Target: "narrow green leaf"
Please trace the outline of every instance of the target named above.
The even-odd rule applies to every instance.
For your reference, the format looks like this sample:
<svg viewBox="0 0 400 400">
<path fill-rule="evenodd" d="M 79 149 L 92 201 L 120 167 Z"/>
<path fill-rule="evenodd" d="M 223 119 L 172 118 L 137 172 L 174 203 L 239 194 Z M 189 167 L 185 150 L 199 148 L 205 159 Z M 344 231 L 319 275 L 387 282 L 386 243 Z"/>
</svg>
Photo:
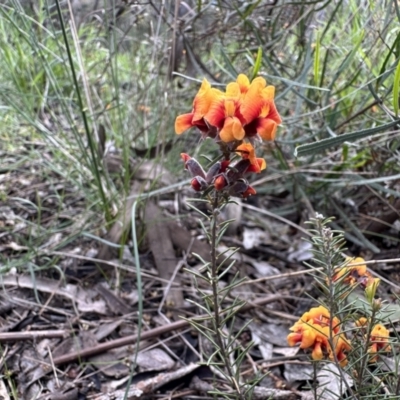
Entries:
<svg viewBox="0 0 400 400">
<path fill-rule="evenodd" d="M 220 53 L 225 63 L 225 64 L 227 72 L 230 74 L 233 79 L 236 79 L 238 73 L 236 69 L 232 63 L 230 59 L 222 47 L 221 46 Z M 215 57 L 214 60 L 215 62 Z"/>
<path fill-rule="evenodd" d="M 317 87 L 319 84 L 319 79 L 320 59 L 320 35 L 318 31 L 317 35 L 315 48 L 314 57 L 314 82 Z"/>
<path fill-rule="evenodd" d="M 253 3 L 249 2 L 251 3 L 247 6 L 247 8 L 244 12 L 242 16 L 243 20 L 247 19 L 258 6 L 261 1 L 262 0 L 258 0 Z"/>
<path fill-rule="evenodd" d="M 395 115 L 398 116 L 399 106 L 399 95 L 400 75 L 400 60 L 397 65 L 394 78 L 393 91 L 393 107 Z"/>
<path fill-rule="evenodd" d="M 295 157 L 305 156 L 306 155 L 315 154 L 323 150 L 333 146 L 341 144 L 347 141 L 353 141 L 379 133 L 387 129 L 391 128 L 400 123 L 400 119 L 398 119 L 389 123 L 381 125 L 377 127 L 353 132 L 334 137 L 323 139 L 317 142 L 303 145 L 296 147 L 294 154 Z"/>
<path fill-rule="evenodd" d="M 303 83 L 278 76 L 266 74 L 262 76 L 264 76 L 268 79 L 274 80 L 278 80 L 286 84 L 291 87 L 292 86 L 302 88 L 311 89 L 328 92 L 332 90 L 327 88 L 323 88 L 316 86 L 310 85 Z"/>
<path fill-rule="evenodd" d="M 255 78 L 256 78 L 261 67 L 262 55 L 262 50 L 261 45 L 258 49 L 257 55 L 253 68 L 253 72 L 251 77 L 251 81 Z"/>
<path fill-rule="evenodd" d="M 379 77 L 377 80 L 377 86 L 378 88 L 382 79 L 382 75 L 386 72 L 387 68 L 386 69 L 387 64 L 389 61 L 391 56 L 394 55 L 397 59 L 398 55 L 397 53 L 396 55 L 396 49 L 398 45 L 399 42 L 400 44 L 400 32 L 399 32 L 390 49 L 383 62 L 379 72 Z"/>
<path fill-rule="evenodd" d="M 191 274 L 195 277 L 199 279 L 203 280 L 208 283 L 209 283 L 209 281 L 206 276 L 202 275 L 201 274 L 196 272 L 196 271 L 190 269 L 184 268 L 183 270 Z"/>
</svg>

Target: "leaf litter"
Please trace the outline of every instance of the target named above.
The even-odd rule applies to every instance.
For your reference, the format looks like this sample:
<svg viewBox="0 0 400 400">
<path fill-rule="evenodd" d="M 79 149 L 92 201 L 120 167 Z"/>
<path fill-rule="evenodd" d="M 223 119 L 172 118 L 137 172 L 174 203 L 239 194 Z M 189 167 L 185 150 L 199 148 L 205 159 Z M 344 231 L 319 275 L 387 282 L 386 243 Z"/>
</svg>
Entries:
<svg viewBox="0 0 400 400">
<path fill-rule="evenodd" d="M 138 222 L 147 228 L 140 249 L 140 259 L 143 284 L 141 289 L 144 312 L 142 316 L 143 331 L 138 333 L 138 292 L 134 260 L 130 251 L 129 233 L 131 216 L 128 202 L 120 208 L 116 224 L 104 234 L 103 221 L 94 222 L 93 214 L 87 211 L 78 190 L 56 175 L 41 180 L 38 174 L 32 175 L 28 166 L 19 173 L 14 171 L 2 175 L 1 185 L 9 181 L 6 205 L 0 207 L 0 252 L 16 266 L 10 267 L 0 260 L 2 293 L 0 300 L 0 342 L 4 343 L 1 365 L 4 371 L 12 371 L 12 377 L 6 374 L 0 380 L 0 394 L 7 400 L 13 384 L 20 399 L 107 399 L 140 398 L 163 394 L 190 399 L 213 389 L 212 370 L 198 364 L 201 341 L 180 316 L 192 318 L 200 314 L 185 300 L 196 298 L 193 279 L 183 268 L 202 269 L 193 253 L 208 261 L 210 249 L 193 212 L 177 205 L 180 218 L 176 217 L 175 193 L 165 192 L 158 202 L 146 201 L 137 216 Z M 247 328 L 238 339 L 240 345 L 252 345 L 243 373 L 267 373 L 270 378 L 254 390 L 254 399 L 307 399 L 307 384 L 313 381 L 311 364 L 300 349 L 287 347 L 286 336 L 293 321 L 309 304 L 303 292 L 316 296 L 303 262 L 310 259 L 310 245 L 303 240 L 304 228 L 296 230 L 296 224 L 281 217 L 276 220 L 263 212 L 268 206 L 240 205 L 233 211 L 241 214 L 241 222 L 228 232 L 222 241 L 219 252 L 229 251 L 232 246 L 241 250 L 232 256 L 237 264 L 231 275 L 227 274 L 221 284 L 228 285 L 236 270 L 245 281 L 227 296 L 227 305 L 232 304 L 235 295 L 248 301 L 248 305 L 237 313 L 236 330 L 251 320 Z M 325 391 L 319 395 L 329 400 L 340 385 L 335 371 L 331 371 L 328 363 L 316 378 Z M 132 182 L 130 198 L 141 192 L 147 174 L 155 167 L 148 164 Z M 380 272 L 390 277 L 397 270 L 388 268 Z M 40 211 L 37 195 L 39 189 L 42 200 Z M 194 194 L 182 191 L 181 204 L 186 196 Z M 65 356 L 74 356 L 68 362 L 61 362 Z M 36 247 L 35 258 L 31 252 L 32 246 Z M 135 355 L 137 339 L 140 352 Z M 121 246 L 122 252 L 109 244 Z M 162 180 L 169 175 L 161 171 Z M 98 241 L 96 237 L 104 239 L 108 244 Z M 57 194 L 61 189 L 64 193 L 63 198 Z M 81 235 L 83 230 L 94 235 Z M 125 234 L 128 240 L 120 243 Z"/>
</svg>

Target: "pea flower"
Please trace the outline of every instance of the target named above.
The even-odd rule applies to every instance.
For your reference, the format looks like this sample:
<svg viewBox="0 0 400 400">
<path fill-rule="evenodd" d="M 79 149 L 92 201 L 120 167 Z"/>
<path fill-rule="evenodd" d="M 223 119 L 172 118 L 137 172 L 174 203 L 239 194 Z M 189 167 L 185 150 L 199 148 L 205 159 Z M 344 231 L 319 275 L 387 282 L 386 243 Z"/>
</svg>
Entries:
<svg viewBox="0 0 400 400">
<path fill-rule="evenodd" d="M 195 126 L 203 133 L 203 137 L 217 137 L 223 142 L 228 143 L 247 139 L 251 141 L 255 139 L 274 140 L 277 126 L 282 122 L 274 102 L 275 89 L 272 85 L 267 86 L 265 79 L 261 77 L 255 78 L 251 83 L 244 74 L 240 74 L 235 82 L 228 83 L 225 92 L 213 88 L 205 78 L 194 100 L 192 112 L 178 116 L 175 122 L 175 130 L 178 135 L 191 127 Z"/>
<path fill-rule="evenodd" d="M 291 333 L 287 337 L 288 345 L 293 346 L 299 343 L 302 349 L 312 348 L 311 358 L 315 360 L 321 360 L 326 357 L 333 361 L 336 359 L 341 366 L 345 366 L 347 362 L 346 352 L 352 348 L 342 332 L 340 332 L 340 321 L 337 317 L 331 318 L 329 311 L 324 306 L 319 306 L 311 309 L 302 316 L 290 329 Z M 331 336 L 333 337 L 332 347 L 329 340 Z"/>
<path fill-rule="evenodd" d="M 204 138 L 208 137 L 213 138 L 218 142 L 224 161 L 216 162 L 206 173 L 198 162 L 185 153 L 181 155 L 187 169 L 192 176 L 191 185 L 194 190 L 199 192 L 208 193 L 213 190 L 221 194 L 223 198 L 231 196 L 240 196 L 245 198 L 256 193 L 255 189 L 248 182 L 246 175 L 250 173 L 259 173 L 266 168 L 266 160 L 256 157 L 253 145 L 255 141 L 260 139 L 273 140 L 275 136 L 277 125 L 281 123 L 281 119 L 276 109 L 274 101 L 275 88 L 267 85 L 264 78 L 258 77 L 251 82 L 245 75 L 240 74 L 235 81 L 228 84 L 224 92 L 212 87 L 208 81 L 204 79 L 199 90 L 194 99 L 191 112 L 177 117 L 175 123 L 175 130 L 178 135 L 192 127 L 197 127 Z M 237 153 L 242 159 L 231 165 L 231 157 Z"/>
<path fill-rule="evenodd" d="M 354 286 L 358 284 L 365 289 L 371 286 L 377 287 L 379 283 L 379 279 L 372 276 L 367 270 L 366 264 L 361 264 L 366 262 L 362 257 L 353 258 L 351 257 L 346 257 L 345 262 L 347 264 L 345 267 L 336 269 L 333 278 L 333 283 L 342 279 L 342 282 L 350 286 Z M 360 264 L 362 265 L 354 265 L 355 264 Z"/>
<path fill-rule="evenodd" d="M 369 348 L 369 353 L 371 353 L 372 357 L 369 362 L 376 362 L 378 357 L 378 352 L 388 352 L 392 349 L 389 344 L 389 331 L 384 326 L 380 324 L 376 324 L 373 328 L 371 332 L 370 339 L 371 346 Z"/>
<path fill-rule="evenodd" d="M 388 329 L 381 324 L 377 324 L 372 327 L 369 341 L 371 345 L 369 346 L 368 351 L 371 355 L 369 362 L 376 362 L 378 359 L 378 352 L 388 352 L 391 350 L 391 346 L 389 344 L 390 335 Z M 362 317 L 355 322 L 356 326 L 360 328 L 365 338 L 366 336 L 366 332 L 368 327 L 369 319 Z"/>
<path fill-rule="evenodd" d="M 266 86 L 266 82 L 264 78 L 260 77 L 255 78 L 251 83 L 245 75 L 240 74 L 235 82 L 228 84 L 226 88 L 225 96 L 217 98 L 213 101 L 208 112 L 205 116 L 205 119 L 219 130 L 220 139 L 224 142 L 230 142 L 235 140 L 250 139 L 257 136 L 267 140 L 274 140 L 277 125 L 281 123 L 281 119 L 275 107 L 274 100 L 275 88 L 272 86 Z"/>
<path fill-rule="evenodd" d="M 200 88 L 194 99 L 192 112 L 178 116 L 175 122 L 175 130 L 177 134 L 180 134 L 192 127 L 197 127 L 202 132 L 204 136 L 208 136 L 215 137 L 216 132 L 207 122 L 204 118 L 209 109 L 212 102 L 223 96 L 223 93 L 217 89 L 211 87 L 211 84 L 205 79 L 204 79 Z"/>
<path fill-rule="evenodd" d="M 247 172 L 253 172 L 258 173 L 265 169 L 266 167 L 266 162 L 265 160 L 261 158 L 257 158 L 255 154 L 255 150 L 253 146 L 249 143 L 244 143 L 235 148 L 239 155 L 241 155 L 242 159 L 246 159 L 250 160 L 250 166 Z"/>
</svg>

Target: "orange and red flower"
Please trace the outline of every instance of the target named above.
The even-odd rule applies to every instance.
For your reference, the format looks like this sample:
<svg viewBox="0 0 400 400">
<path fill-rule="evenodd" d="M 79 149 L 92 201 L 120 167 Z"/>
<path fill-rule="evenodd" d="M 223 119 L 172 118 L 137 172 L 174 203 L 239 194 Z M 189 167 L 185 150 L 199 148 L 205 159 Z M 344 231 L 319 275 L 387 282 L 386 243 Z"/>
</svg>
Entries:
<svg viewBox="0 0 400 400">
<path fill-rule="evenodd" d="M 275 87 L 267 86 L 264 78 L 260 77 L 255 78 L 251 83 L 245 75 L 240 74 L 236 81 L 228 84 L 225 93 L 213 88 L 205 78 L 194 100 L 192 112 L 178 116 L 175 123 L 175 132 L 180 134 L 191 127 L 196 126 L 207 136 L 215 137 L 217 131 L 221 141 L 226 142 L 240 141 L 246 138 L 251 140 L 257 137 L 267 140 L 274 140 L 277 126 L 282 122 L 274 102 Z"/>
<path fill-rule="evenodd" d="M 332 280 L 335 282 L 341 280 L 345 284 L 352 286 L 358 284 L 365 289 L 373 285 L 376 286 L 379 284 L 379 279 L 372 276 L 370 272 L 367 271 L 367 267 L 365 263 L 365 260 L 361 257 L 351 258 L 353 257 L 346 257 L 345 262 L 347 264 L 345 267 L 336 269 Z M 359 265 L 353 265 L 355 264 L 361 264 Z"/>
<path fill-rule="evenodd" d="M 388 352 L 391 350 L 391 346 L 389 344 L 389 331 L 384 326 L 380 324 L 376 324 L 373 328 L 371 332 L 370 339 L 371 346 L 369 348 L 369 352 L 372 356 L 369 362 L 373 362 L 377 361 L 378 356 L 378 352 Z"/>
<path fill-rule="evenodd" d="M 237 147 L 236 146 L 236 151 L 241 155 L 242 159 L 249 159 L 250 161 L 250 166 L 247 171 L 248 172 L 253 172 L 258 173 L 265 169 L 266 167 L 266 162 L 265 160 L 261 158 L 257 158 L 255 154 L 255 150 L 253 146 L 249 143 L 242 143 L 242 144 Z"/>
<path fill-rule="evenodd" d="M 371 355 L 369 362 L 376 362 L 378 359 L 378 352 L 388 352 L 392 349 L 389 343 L 390 338 L 390 334 L 388 329 L 381 324 L 375 324 L 370 333 L 368 353 Z M 366 333 L 368 329 L 368 325 L 370 322 L 369 318 L 361 317 L 354 323 L 359 329 L 360 327 L 361 332 L 364 337 L 364 340 L 366 340 Z"/>
<path fill-rule="evenodd" d="M 290 346 L 300 343 L 300 348 L 305 349 L 312 348 L 311 357 L 315 360 L 320 360 L 327 356 L 332 361 L 336 360 L 344 367 L 347 363 L 346 352 L 352 348 L 342 332 L 340 332 L 340 321 L 337 317 L 331 318 L 329 311 L 324 306 L 319 306 L 311 309 L 302 316 L 290 329 L 293 332 L 288 335 L 287 339 Z M 333 349 L 329 341 L 332 336 Z"/>
<path fill-rule="evenodd" d="M 204 133 L 208 133 L 210 131 L 210 127 L 204 119 L 204 117 L 208 111 L 212 102 L 223 95 L 223 93 L 217 89 L 211 87 L 211 84 L 205 79 L 204 79 L 200 88 L 194 99 L 193 104 L 193 108 L 191 113 L 184 114 L 177 117 L 175 123 L 175 130 L 177 134 L 181 134 L 188 129 L 195 126 Z"/>
</svg>

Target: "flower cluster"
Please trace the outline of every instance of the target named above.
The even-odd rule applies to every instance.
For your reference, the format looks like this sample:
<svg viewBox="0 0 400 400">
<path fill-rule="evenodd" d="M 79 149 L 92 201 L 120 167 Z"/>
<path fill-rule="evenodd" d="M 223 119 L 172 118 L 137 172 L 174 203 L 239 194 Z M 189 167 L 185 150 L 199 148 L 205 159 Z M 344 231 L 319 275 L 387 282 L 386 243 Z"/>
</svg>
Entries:
<svg viewBox="0 0 400 400">
<path fill-rule="evenodd" d="M 183 152 L 181 156 L 185 164 L 185 168 L 189 171 L 193 178 L 191 182 L 192 188 L 196 191 L 204 191 L 210 188 L 220 191 L 227 189 L 227 194 L 235 196 L 241 196 L 245 198 L 256 193 L 253 187 L 251 187 L 244 176 L 249 173 L 257 173 L 266 168 L 266 163 L 264 159 L 255 157 L 254 150 L 250 144 L 244 143 L 235 148 L 242 158 L 232 166 L 230 160 L 226 160 L 214 163 L 206 173 L 198 161 Z"/>
<path fill-rule="evenodd" d="M 377 361 L 377 353 L 381 351 L 390 352 L 391 348 L 389 344 L 389 332 L 384 326 L 380 324 L 376 324 L 373 328 L 371 332 L 370 339 L 371 346 L 369 348 L 369 352 L 373 355 L 370 361 L 373 362 Z"/>
<path fill-rule="evenodd" d="M 350 257 L 346 257 L 345 263 L 345 267 L 336 269 L 333 278 L 333 282 L 341 281 L 343 283 L 352 287 L 358 284 L 365 289 L 371 286 L 377 286 L 379 282 L 379 278 L 374 278 L 367 270 L 364 259 L 360 257 L 354 258 Z M 361 264 L 359 265 L 353 265 L 355 264 Z"/>
<path fill-rule="evenodd" d="M 347 362 L 346 352 L 350 350 L 351 347 L 345 336 L 341 331 L 341 323 L 338 317 L 331 318 L 329 311 L 324 306 L 319 306 L 311 309 L 302 316 L 290 329 L 293 332 L 288 335 L 287 339 L 290 346 L 300 343 L 300 348 L 305 349 L 312 348 L 312 352 L 311 357 L 315 360 L 321 360 L 327 357 L 332 361 L 337 360 L 341 366 L 345 366 Z"/>
<path fill-rule="evenodd" d="M 264 78 L 258 77 L 251 82 L 244 74 L 240 74 L 235 82 L 228 83 L 224 92 L 212 87 L 208 81 L 204 79 L 200 89 L 194 99 L 192 112 L 178 116 L 175 123 L 175 130 L 178 135 L 192 127 L 196 127 L 202 132 L 204 137 L 217 137 L 225 143 L 247 139 L 252 140 L 260 137 L 265 140 L 274 140 L 277 126 L 282 121 L 275 107 L 274 101 L 275 87 L 267 86 Z"/>
<path fill-rule="evenodd" d="M 192 188 L 197 191 L 206 192 L 213 189 L 228 195 L 247 197 L 256 193 L 245 178 L 248 173 L 258 173 L 267 167 L 264 159 L 256 157 L 254 145 L 257 140 L 274 140 L 277 126 L 282 121 L 275 107 L 274 98 L 275 88 L 267 85 L 264 78 L 258 77 L 251 82 L 245 75 L 240 74 L 235 82 L 228 83 L 224 92 L 211 86 L 205 78 L 194 100 L 192 112 L 178 116 L 175 122 L 175 132 L 180 134 L 192 127 L 199 128 L 203 138 L 209 137 L 216 140 L 220 147 L 223 157 L 223 161 L 214 163 L 206 173 L 198 162 L 185 153 L 181 154 L 185 167 L 191 174 L 193 178 L 191 182 Z M 231 158 L 238 155 L 241 159 L 235 163 L 231 164 Z"/>
<path fill-rule="evenodd" d="M 370 344 L 368 351 L 371 355 L 369 362 L 376 362 L 378 359 L 378 352 L 388 352 L 391 350 L 391 346 L 389 344 L 390 335 L 388 329 L 381 324 L 377 324 L 373 326 L 369 336 L 370 336 L 369 342 Z M 369 322 L 367 318 L 361 316 L 356 322 L 356 326 L 360 328 L 364 334 L 364 338 L 365 340 L 367 327 Z"/>
</svg>

